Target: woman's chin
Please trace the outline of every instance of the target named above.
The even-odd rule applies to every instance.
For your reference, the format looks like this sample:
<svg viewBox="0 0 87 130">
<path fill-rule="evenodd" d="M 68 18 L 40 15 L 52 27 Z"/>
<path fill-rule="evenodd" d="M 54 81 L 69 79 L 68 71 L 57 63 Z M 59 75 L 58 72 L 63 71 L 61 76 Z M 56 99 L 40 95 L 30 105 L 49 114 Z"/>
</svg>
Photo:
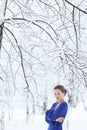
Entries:
<svg viewBox="0 0 87 130">
<path fill-rule="evenodd" d="M 61 100 L 57 99 L 56 98 L 57 102 L 61 102 L 59 101 Z"/>
</svg>

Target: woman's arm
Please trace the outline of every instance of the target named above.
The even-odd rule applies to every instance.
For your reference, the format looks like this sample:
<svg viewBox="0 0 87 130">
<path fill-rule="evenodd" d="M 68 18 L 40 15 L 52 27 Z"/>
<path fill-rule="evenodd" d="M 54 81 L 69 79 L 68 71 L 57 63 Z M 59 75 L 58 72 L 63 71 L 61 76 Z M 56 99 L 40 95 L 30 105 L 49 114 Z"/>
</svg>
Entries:
<svg viewBox="0 0 87 130">
<path fill-rule="evenodd" d="M 56 103 L 54 103 L 50 109 L 45 112 L 45 119 L 48 124 L 54 123 L 52 122 L 54 121 L 50 119 L 50 115 L 51 115 L 54 107 Z"/>
<path fill-rule="evenodd" d="M 51 114 L 50 115 L 48 111 L 48 116 L 47 116 L 49 120 L 54 121 L 56 121 L 56 119 L 60 120 L 61 120 L 60 116 L 61 117 L 65 118 L 67 111 L 68 107 L 66 103 L 62 103 L 64 104 L 60 104 L 62 105 Z M 59 118 L 60 119 L 58 119 L 58 118 Z"/>
<path fill-rule="evenodd" d="M 51 113 L 49 109 L 46 113 L 45 121 L 46 120 L 49 124 L 54 122 L 55 121 L 62 122 L 63 121 L 65 117 L 67 112 L 68 106 L 66 103 L 63 103 L 60 107 L 53 112 Z"/>
</svg>

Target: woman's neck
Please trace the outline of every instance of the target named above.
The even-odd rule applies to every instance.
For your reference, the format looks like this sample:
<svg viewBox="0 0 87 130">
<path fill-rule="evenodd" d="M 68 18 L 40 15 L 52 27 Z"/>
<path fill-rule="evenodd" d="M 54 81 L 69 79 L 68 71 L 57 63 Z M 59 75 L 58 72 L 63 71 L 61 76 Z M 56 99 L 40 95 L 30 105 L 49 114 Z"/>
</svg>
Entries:
<svg viewBox="0 0 87 130">
<path fill-rule="evenodd" d="M 61 100 L 57 102 L 60 104 L 65 101 L 64 100 L 64 99 Z"/>
</svg>

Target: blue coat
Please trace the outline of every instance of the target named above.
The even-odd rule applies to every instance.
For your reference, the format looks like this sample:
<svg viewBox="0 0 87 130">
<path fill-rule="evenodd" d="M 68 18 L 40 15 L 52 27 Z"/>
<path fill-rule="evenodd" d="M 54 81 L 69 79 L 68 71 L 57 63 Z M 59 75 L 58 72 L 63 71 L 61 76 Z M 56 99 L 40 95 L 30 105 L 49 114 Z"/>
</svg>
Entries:
<svg viewBox="0 0 87 130">
<path fill-rule="evenodd" d="M 63 122 L 56 122 L 55 120 L 59 117 L 64 117 L 64 119 L 67 113 L 68 107 L 68 106 L 66 102 L 65 101 L 61 103 L 58 107 L 59 108 L 53 109 L 56 107 L 57 103 L 57 102 L 52 105 L 51 109 L 46 111 L 45 118 L 46 121 L 49 125 L 48 130 L 62 130 L 62 126 Z"/>
</svg>

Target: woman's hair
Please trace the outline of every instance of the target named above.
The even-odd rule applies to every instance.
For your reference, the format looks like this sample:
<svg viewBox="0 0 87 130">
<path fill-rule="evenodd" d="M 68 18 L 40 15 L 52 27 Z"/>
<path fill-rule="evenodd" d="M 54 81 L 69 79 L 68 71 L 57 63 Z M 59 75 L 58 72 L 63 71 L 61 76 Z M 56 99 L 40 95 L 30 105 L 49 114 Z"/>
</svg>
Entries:
<svg viewBox="0 0 87 130">
<path fill-rule="evenodd" d="M 65 93 L 66 96 L 67 91 L 64 87 L 63 85 L 57 85 L 53 88 L 55 89 L 53 90 L 58 89 L 63 93 Z"/>
</svg>

